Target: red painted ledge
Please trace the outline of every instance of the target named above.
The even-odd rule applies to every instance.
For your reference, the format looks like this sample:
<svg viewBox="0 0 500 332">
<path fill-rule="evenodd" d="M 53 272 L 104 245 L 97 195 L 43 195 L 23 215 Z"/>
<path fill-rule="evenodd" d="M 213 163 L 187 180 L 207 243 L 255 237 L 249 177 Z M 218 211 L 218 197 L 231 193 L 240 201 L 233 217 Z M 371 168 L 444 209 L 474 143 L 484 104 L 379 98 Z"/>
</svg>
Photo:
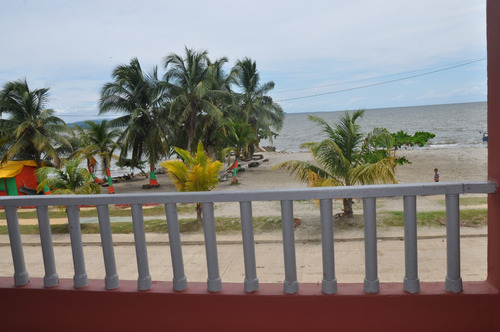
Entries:
<svg viewBox="0 0 500 332">
<path fill-rule="evenodd" d="M 339 284 L 339 293 L 331 295 L 322 294 L 320 284 L 300 284 L 298 294 L 284 295 L 282 284 L 261 284 L 260 291 L 249 294 L 244 292 L 242 284 L 223 284 L 224 290 L 218 293 L 207 292 L 205 283 L 190 283 L 187 290 L 180 292 L 173 291 L 172 282 L 154 282 L 152 290 L 138 291 L 136 281 L 121 281 L 118 290 L 106 291 L 102 280 L 91 280 L 89 286 L 81 289 L 74 289 L 72 279 L 62 279 L 59 286 L 48 289 L 43 288 L 43 279 L 31 279 L 30 284 L 20 287 L 13 286 L 13 278 L 0 278 L 0 321 L 5 330 L 27 330 L 42 326 L 54 331 L 61 330 L 166 330 L 216 330 L 289 331 L 338 329 L 345 330 L 434 330 L 479 330 L 483 331 L 500 330 L 500 292 L 488 282 L 464 282 L 464 293 L 454 294 L 444 291 L 444 283 L 421 283 L 421 293 L 411 294 L 402 291 L 402 283 L 381 284 L 381 292 L 377 294 L 364 294 L 362 284 Z"/>
</svg>

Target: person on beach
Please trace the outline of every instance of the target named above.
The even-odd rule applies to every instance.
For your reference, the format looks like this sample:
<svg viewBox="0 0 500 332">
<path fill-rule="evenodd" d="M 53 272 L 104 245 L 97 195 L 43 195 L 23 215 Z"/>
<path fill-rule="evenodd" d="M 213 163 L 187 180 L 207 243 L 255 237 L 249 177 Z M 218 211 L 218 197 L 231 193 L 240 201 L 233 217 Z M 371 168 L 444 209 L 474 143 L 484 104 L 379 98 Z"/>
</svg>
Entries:
<svg viewBox="0 0 500 332">
<path fill-rule="evenodd" d="M 435 182 L 439 182 L 439 175 L 438 170 L 436 167 L 434 170 L 435 175 L 434 173 L 434 180 Z"/>
</svg>

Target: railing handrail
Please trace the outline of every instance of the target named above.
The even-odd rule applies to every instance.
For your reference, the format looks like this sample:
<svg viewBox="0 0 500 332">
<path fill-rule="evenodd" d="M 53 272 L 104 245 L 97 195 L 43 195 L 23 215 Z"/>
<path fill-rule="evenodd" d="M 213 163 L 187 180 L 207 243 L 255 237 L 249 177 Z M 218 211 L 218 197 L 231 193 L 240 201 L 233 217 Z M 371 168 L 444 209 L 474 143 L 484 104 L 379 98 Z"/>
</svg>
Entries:
<svg viewBox="0 0 500 332">
<path fill-rule="evenodd" d="M 270 201 L 316 199 L 362 198 L 375 197 L 415 196 L 430 195 L 486 193 L 492 193 L 496 191 L 497 184 L 490 181 L 468 181 L 464 182 L 452 182 L 372 185 L 364 185 L 341 187 L 302 188 L 282 189 L 273 189 L 238 191 L 185 192 L 139 193 L 116 194 L 72 195 L 14 196 L 0 196 L 0 207 L 14 206 L 79 205 L 85 204 L 90 205 L 139 204 L 190 203 L 263 201 Z"/>
<path fill-rule="evenodd" d="M 160 193 L 101 195 L 59 195 L 12 197 L 1 197 L 0 204 L 5 210 L 14 265 L 14 285 L 24 285 L 30 281 L 25 264 L 17 212 L 18 206 L 36 206 L 45 271 L 44 287 L 55 287 L 58 283 L 50 225 L 48 206 L 66 206 L 70 231 L 75 271 L 74 280 L 75 288 L 85 287 L 88 283 L 82 246 L 78 206 L 85 205 L 95 205 L 97 209 L 106 275 L 105 280 L 106 289 L 116 289 L 119 285 L 109 214 L 109 205 L 131 205 L 137 263 L 139 275 L 138 290 L 146 290 L 152 287 L 146 244 L 142 204 L 164 204 L 169 232 L 170 248 L 174 273 L 174 290 L 184 290 L 188 286 L 184 270 L 176 205 L 184 203 L 202 203 L 203 227 L 208 274 L 207 291 L 216 292 L 222 290 L 222 282 L 220 278 L 214 217 L 214 202 L 239 202 L 244 250 L 245 279 L 244 288 L 246 292 L 258 291 L 253 233 L 252 201 L 280 201 L 281 205 L 285 279 L 283 284 L 285 293 L 298 293 L 299 284 L 297 279 L 294 230 L 293 200 L 318 199 L 320 204 L 320 215 L 322 231 L 323 274 L 322 291 L 328 295 L 337 292 L 334 261 L 332 199 L 345 198 L 362 198 L 365 236 L 365 271 L 364 290 L 368 293 L 380 292 L 377 261 L 376 197 L 403 197 L 405 220 L 405 274 L 403 290 L 412 293 L 420 292 L 420 282 L 418 276 L 416 209 L 416 197 L 424 195 L 446 195 L 447 273 L 445 281 L 445 290 L 457 293 L 462 291 L 462 279 L 460 273 L 460 241 L 459 200 L 460 194 L 475 193 L 494 193 L 497 187 L 496 183 L 485 181 L 474 182 L 428 183 L 407 184 L 265 190 L 174 193 Z"/>
</svg>

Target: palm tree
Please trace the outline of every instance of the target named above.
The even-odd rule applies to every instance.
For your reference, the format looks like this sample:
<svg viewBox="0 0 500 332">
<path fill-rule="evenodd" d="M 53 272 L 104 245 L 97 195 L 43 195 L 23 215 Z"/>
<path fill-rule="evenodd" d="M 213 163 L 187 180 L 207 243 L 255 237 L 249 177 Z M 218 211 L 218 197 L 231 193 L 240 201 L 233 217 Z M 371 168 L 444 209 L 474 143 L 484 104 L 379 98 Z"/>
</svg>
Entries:
<svg viewBox="0 0 500 332">
<path fill-rule="evenodd" d="M 111 112 L 123 113 L 125 114 L 111 121 L 111 125 L 125 129 L 119 139 L 123 159 L 130 151 L 133 167 L 145 156 L 150 164 L 150 179 L 148 187 L 159 187 L 155 173 L 155 166 L 158 161 L 168 156 L 170 152 L 170 146 L 167 139 L 169 114 L 168 109 L 165 105 L 168 98 L 164 85 L 159 81 L 156 66 L 150 74 L 144 74 L 137 59 L 133 58 L 128 65 L 119 65 L 113 72 L 114 82 L 108 83 L 102 88 L 99 104 L 100 114 Z"/>
<path fill-rule="evenodd" d="M 121 132 L 118 128 L 113 128 L 107 120 L 104 120 L 99 123 L 92 121 L 84 121 L 87 128 L 82 134 L 81 138 L 85 142 L 83 147 L 78 154 L 85 156 L 90 164 L 96 155 L 100 157 L 103 165 L 103 171 L 107 178 L 109 186 L 108 189 L 108 193 L 113 194 L 114 192 L 113 184 L 110 171 L 111 158 L 117 159 L 119 158 L 112 153 L 120 146 L 116 143 L 116 139 L 120 136 Z"/>
<path fill-rule="evenodd" d="M 2 163 L 12 159 L 27 159 L 34 160 L 40 168 L 43 160 L 51 159 L 56 165 L 60 165 L 60 160 L 57 150 L 57 145 L 64 145 L 70 148 L 72 147 L 64 133 L 71 133 L 71 129 L 66 124 L 63 120 L 58 117 L 54 116 L 54 111 L 46 108 L 48 96 L 48 88 L 30 90 L 26 80 L 21 80 L 6 83 L 0 93 L 0 114 L 7 114 L 8 118 L 0 119 L 0 135 L 2 138 L 2 142 L 6 147 L 1 158 Z"/>
<path fill-rule="evenodd" d="M 100 186 L 94 182 L 92 177 L 87 169 L 79 167 L 82 160 L 78 158 L 64 160 L 63 169 L 59 169 L 51 167 L 44 167 L 37 169 L 37 175 L 44 180 L 39 183 L 37 190 L 40 191 L 45 187 L 49 187 L 53 194 L 96 194 L 100 193 Z M 51 174 L 54 176 L 47 176 Z"/>
<path fill-rule="evenodd" d="M 86 148 L 90 143 L 85 130 L 80 126 L 74 123 L 73 127 L 74 135 L 69 139 L 73 147 L 73 151 L 71 157 L 78 157 L 84 155 L 86 159 L 87 163 L 87 167 L 89 172 L 96 183 L 101 184 L 103 181 L 95 176 L 95 169 L 97 164 L 97 160 L 92 155 L 88 154 Z"/>
<path fill-rule="evenodd" d="M 212 156 L 219 154 L 226 148 L 224 141 L 219 133 L 224 132 L 224 125 L 225 119 L 234 118 L 236 107 L 234 95 L 230 87 L 235 83 L 235 72 L 233 69 L 230 73 L 226 73 L 223 69 L 223 66 L 229 61 L 224 57 L 213 62 L 207 59 L 207 62 L 210 69 L 210 74 L 212 77 L 212 86 L 214 91 L 210 95 L 210 100 L 215 106 L 221 110 L 222 114 L 222 121 L 214 121 L 215 119 L 209 116 L 205 116 L 206 120 L 200 133 L 203 135 L 201 139 L 208 154 Z"/>
<path fill-rule="evenodd" d="M 308 147 L 316 163 L 293 160 L 277 164 L 273 169 L 286 169 L 298 179 L 305 182 L 312 186 L 349 186 L 361 184 L 396 183 L 395 174 L 395 159 L 390 153 L 393 143 L 391 136 L 387 131 L 377 129 L 365 138 L 360 131 L 359 125 L 354 122 L 363 116 L 364 111 L 360 110 L 351 115 L 346 111 L 333 128 L 325 121 L 319 117 L 309 116 L 309 119 L 323 126 L 323 132 L 329 137 L 321 142 L 304 143 L 301 147 Z M 352 215 L 352 198 L 344 198 L 344 215 Z"/>
<path fill-rule="evenodd" d="M 257 139 L 257 135 L 252 128 L 249 123 L 239 120 L 228 118 L 223 121 L 219 135 L 224 142 L 226 147 L 225 152 L 233 151 L 236 159 L 240 158 L 243 153 L 244 158 L 248 157 L 249 151 L 249 146 Z"/>
<path fill-rule="evenodd" d="M 169 176 L 179 192 L 183 192 L 204 191 L 208 191 L 215 188 L 218 184 L 218 173 L 222 166 L 222 163 L 218 161 L 213 161 L 206 155 L 203 144 L 198 142 L 196 154 L 191 155 L 189 151 L 178 148 L 174 148 L 177 153 L 183 160 L 172 160 L 166 161 L 161 164 L 167 171 Z M 202 223 L 201 208 L 201 204 L 197 202 L 197 218 L 200 225 Z"/>
<path fill-rule="evenodd" d="M 239 97 L 238 106 L 242 115 L 258 135 L 258 139 L 254 142 L 258 146 L 260 139 L 272 139 L 275 134 L 272 129 L 278 131 L 282 128 L 284 116 L 284 112 L 280 105 L 274 102 L 272 98 L 266 94 L 274 88 L 274 82 L 260 83 L 260 75 L 257 70 L 256 63 L 249 58 L 245 58 L 238 61 L 235 67 L 236 75 L 236 81 L 241 90 Z"/>
<path fill-rule="evenodd" d="M 187 136 L 187 142 L 176 142 L 177 146 L 187 147 L 188 151 L 193 152 L 195 141 L 201 139 L 197 133 L 200 129 L 200 125 L 208 125 L 212 122 L 219 122 L 222 117 L 222 112 L 217 106 L 214 101 L 217 95 L 227 95 L 227 92 L 214 89 L 215 74 L 213 70 L 213 66 L 209 65 L 207 51 L 196 52 L 186 48 L 185 50 L 186 54 L 184 58 L 181 56 L 173 53 L 164 58 L 164 66 L 167 71 L 164 78 L 168 83 L 172 98 L 170 109 L 172 113 L 178 121 L 178 125 Z"/>
</svg>

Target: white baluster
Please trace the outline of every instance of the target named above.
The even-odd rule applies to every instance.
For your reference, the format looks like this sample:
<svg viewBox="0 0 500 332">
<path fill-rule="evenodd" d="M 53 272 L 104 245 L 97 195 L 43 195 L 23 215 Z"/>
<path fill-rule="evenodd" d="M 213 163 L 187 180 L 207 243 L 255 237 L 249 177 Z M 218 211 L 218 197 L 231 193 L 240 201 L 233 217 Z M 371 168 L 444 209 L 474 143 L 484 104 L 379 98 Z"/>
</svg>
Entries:
<svg viewBox="0 0 500 332">
<path fill-rule="evenodd" d="M 459 194 L 448 194 L 446 197 L 446 222 L 447 254 L 447 275 L 445 281 L 445 290 L 450 291 L 454 293 L 458 293 L 462 291 L 462 281 L 460 267 L 460 235 L 459 204 Z"/>
<path fill-rule="evenodd" d="M 97 209 L 99 222 L 100 231 L 102 246 L 106 277 L 105 275 L 105 286 L 107 290 L 118 288 L 119 286 L 119 280 L 116 267 L 116 263 L 113 244 L 112 234 L 111 230 L 108 206 L 106 205 L 97 205 Z"/>
<path fill-rule="evenodd" d="M 378 293 L 380 290 L 378 274 L 377 257 L 377 246 L 376 223 L 376 199 L 371 197 L 363 199 L 364 223 L 365 249 L 365 270 L 366 275 L 364 281 L 364 291 L 368 293 Z"/>
<path fill-rule="evenodd" d="M 142 205 L 136 204 L 132 204 L 131 206 L 133 226 L 134 234 L 135 246 L 138 269 L 138 290 L 146 290 L 151 289 L 152 285 L 152 279 L 149 271 L 149 267 L 147 251 L 145 232 L 144 227 L 144 222 L 142 209 Z"/>
<path fill-rule="evenodd" d="M 44 280 L 44 287 L 50 288 L 58 285 L 59 279 L 56 270 L 54 253 L 52 239 L 49 216 L 48 210 L 48 206 L 38 206 L 36 209 L 37 213 L 39 228 L 41 243 L 42 254 L 43 258 L 45 271 Z"/>
<path fill-rule="evenodd" d="M 410 293 L 416 293 L 420 292 L 420 284 L 418 276 L 417 238 L 416 196 L 403 196 L 404 204 L 404 230 L 405 252 L 405 274 L 403 286 L 404 290 Z"/>
<path fill-rule="evenodd" d="M 187 279 L 185 275 L 182 251 L 181 244 L 180 233 L 178 221 L 177 209 L 176 204 L 171 203 L 167 203 L 165 206 L 167 218 L 168 232 L 173 271 L 173 286 L 174 290 L 179 291 L 187 289 Z"/>
<path fill-rule="evenodd" d="M 74 268 L 74 275 L 73 279 L 75 288 L 80 288 L 88 286 L 88 279 L 86 271 L 85 264 L 82 240 L 79 217 L 78 206 L 72 205 L 67 207 L 67 212 L 71 243 Z"/>
<path fill-rule="evenodd" d="M 217 250 L 216 237 L 214 216 L 213 203 L 203 203 L 202 206 L 203 218 L 203 222 L 205 241 L 206 255 L 208 274 L 207 284 L 208 286 L 208 291 L 213 292 L 219 292 L 222 288 L 222 284 L 219 272 L 218 257 Z"/>
<path fill-rule="evenodd" d="M 333 294 L 337 292 L 337 280 L 335 276 L 334 242 L 332 199 L 322 199 L 320 202 L 321 224 L 322 230 L 322 250 L 323 268 L 322 291 L 327 294 Z"/>
<path fill-rule="evenodd" d="M 259 290 L 259 281 L 257 277 L 256 270 L 255 248 L 253 227 L 252 210 L 251 202 L 245 202 L 240 202 L 240 209 L 243 247 L 244 255 L 245 276 L 244 283 L 244 288 L 245 292 L 251 292 Z"/>
<path fill-rule="evenodd" d="M 11 251 L 13 259 L 14 271 L 14 282 L 15 286 L 22 286 L 28 284 L 30 280 L 29 275 L 26 269 L 23 250 L 22 242 L 18 220 L 17 209 L 16 207 L 9 206 L 5 207 L 5 211 L 8 229 Z"/>
<path fill-rule="evenodd" d="M 282 229 L 283 237 L 284 260 L 285 268 L 284 293 L 291 294 L 298 292 L 299 288 L 299 284 L 297 280 L 296 260 L 295 247 L 294 229 L 293 206 L 293 201 L 289 200 L 283 200 L 281 203 Z"/>
</svg>

